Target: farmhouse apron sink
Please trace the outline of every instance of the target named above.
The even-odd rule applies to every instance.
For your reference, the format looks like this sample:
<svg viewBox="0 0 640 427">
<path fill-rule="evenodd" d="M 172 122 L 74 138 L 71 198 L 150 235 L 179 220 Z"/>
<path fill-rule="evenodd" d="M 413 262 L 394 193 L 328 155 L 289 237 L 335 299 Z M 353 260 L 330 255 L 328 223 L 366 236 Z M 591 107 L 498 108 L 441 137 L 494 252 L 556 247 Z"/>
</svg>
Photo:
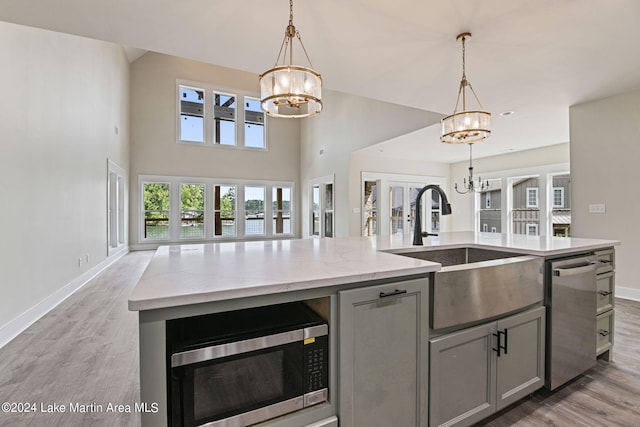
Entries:
<svg viewBox="0 0 640 427">
<path fill-rule="evenodd" d="M 442 265 L 442 269 L 434 274 L 434 279 L 430 286 L 430 328 L 436 330 L 470 324 L 512 313 L 542 302 L 543 298 L 543 258 L 500 251 L 472 248 L 437 249 L 433 250 L 421 248 L 420 250 L 398 250 L 389 252 L 399 255 L 436 262 Z"/>
</svg>

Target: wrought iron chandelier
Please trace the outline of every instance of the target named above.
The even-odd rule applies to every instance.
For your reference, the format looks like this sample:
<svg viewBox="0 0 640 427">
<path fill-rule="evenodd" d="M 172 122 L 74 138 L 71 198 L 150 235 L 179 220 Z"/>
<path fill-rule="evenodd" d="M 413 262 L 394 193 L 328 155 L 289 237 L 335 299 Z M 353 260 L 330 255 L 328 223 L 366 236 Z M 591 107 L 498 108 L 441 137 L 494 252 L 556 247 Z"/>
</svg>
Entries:
<svg viewBox="0 0 640 427">
<path fill-rule="evenodd" d="M 274 67 L 264 72 L 260 77 L 261 99 L 261 107 L 269 116 L 289 118 L 298 118 L 311 116 L 320 112 L 322 108 L 321 90 L 322 82 L 321 75 L 314 70 L 301 38 L 300 34 L 293 24 L 293 0 L 290 0 L 290 12 L 289 21 L 281 47 Z M 310 67 L 294 65 L 293 60 L 293 50 L 294 39 L 298 40 Z"/>
<path fill-rule="evenodd" d="M 471 38 L 471 33 L 465 32 L 457 36 L 456 40 L 462 42 L 462 78 L 460 84 L 455 108 L 453 114 L 443 118 L 441 122 L 442 127 L 441 136 L 441 141 L 444 143 L 456 144 L 465 143 L 469 144 L 483 140 L 489 136 L 490 132 L 490 121 L 491 113 L 482 110 L 483 108 L 471 84 L 466 78 L 465 47 L 465 42 Z M 469 88 L 475 99 L 480 109 L 471 110 L 467 110 L 466 95 L 467 86 Z M 459 104 L 462 97 L 462 109 L 458 110 Z"/>
<path fill-rule="evenodd" d="M 473 143 L 469 143 L 470 154 L 469 167 L 468 166 L 469 173 L 468 182 L 467 179 L 463 179 L 463 183 L 464 191 L 458 190 L 458 185 L 459 184 L 455 183 L 454 188 L 458 193 L 463 194 L 478 192 L 482 192 L 489 188 L 489 181 L 482 182 L 482 179 L 478 176 L 477 183 L 474 181 L 472 159 L 472 149 Z"/>
</svg>

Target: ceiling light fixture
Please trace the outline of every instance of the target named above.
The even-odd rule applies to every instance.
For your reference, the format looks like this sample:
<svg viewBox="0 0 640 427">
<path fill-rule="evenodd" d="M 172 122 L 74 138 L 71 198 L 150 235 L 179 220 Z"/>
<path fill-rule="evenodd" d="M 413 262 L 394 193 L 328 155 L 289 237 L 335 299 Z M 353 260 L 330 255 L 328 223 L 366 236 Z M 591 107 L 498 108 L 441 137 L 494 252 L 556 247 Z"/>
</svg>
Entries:
<svg viewBox="0 0 640 427">
<path fill-rule="evenodd" d="M 465 32 L 457 36 L 456 40 L 462 42 L 462 78 L 460 84 L 454 113 L 442 119 L 441 123 L 442 127 L 441 140 L 444 143 L 456 144 L 465 143 L 473 143 L 483 140 L 489 136 L 490 132 L 490 113 L 482 110 L 482 106 L 475 92 L 466 77 L 465 50 L 465 42 L 471 38 L 471 33 Z M 467 87 L 469 88 L 479 106 L 478 110 L 467 110 L 466 99 L 466 91 Z M 462 98 L 462 109 L 458 110 L 461 96 Z"/>
<path fill-rule="evenodd" d="M 261 99 L 261 107 L 268 115 L 276 117 L 295 118 L 307 117 L 318 113 L 322 110 L 321 89 L 322 82 L 321 75 L 312 69 L 312 65 L 299 33 L 293 24 L 293 0 L 289 0 L 290 10 L 289 23 L 285 31 L 285 35 L 274 67 L 264 72 L 260 77 Z M 294 39 L 298 40 L 310 67 L 293 65 L 293 49 Z M 282 56 L 282 64 L 278 64 Z M 288 63 L 284 63 L 288 57 Z"/>
<path fill-rule="evenodd" d="M 470 155 L 469 166 L 468 168 L 469 172 L 468 183 L 467 179 L 463 179 L 463 183 L 464 191 L 458 190 L 458 185 L 459 184 L 455 183 L 454 187 L 457 192 L 461 194 L 471 193 L 478 192 L 482 192 L 489 187 L 489 181 L 482 182 L 482 179 L 479 177 L 476 184 L 474 181 L 473 173 L 472 156 L 472 149 L 473 143 L 469 143 Z"/>
</svg>

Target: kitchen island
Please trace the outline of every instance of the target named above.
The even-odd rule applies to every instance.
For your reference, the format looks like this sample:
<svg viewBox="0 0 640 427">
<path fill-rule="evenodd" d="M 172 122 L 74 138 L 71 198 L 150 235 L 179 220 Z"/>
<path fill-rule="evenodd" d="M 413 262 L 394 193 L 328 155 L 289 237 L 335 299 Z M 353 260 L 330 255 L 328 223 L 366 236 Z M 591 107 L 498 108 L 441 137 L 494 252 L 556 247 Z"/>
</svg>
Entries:
<svg viewBox="0 0 640 427">
<path fill-rule="evenodd" d="M 411 236 L 392 236 L 376 238 L 305 239 L 232 243 L 214 243 L 160 247 L 130 297 L 129 309 L 139 312 L 140 334 L 141 401 L 159 403 L 159 412 L 142 414 L 143 425 L 162 425 L 167 423 L 167 363 L 166 320 L 305 300 L 316 306 L 326 319 L 330 330 L 329 345 L 330 351 L 329 402 L 269 421 L 266 426 L 337 425 L 337 415 L 341 426 L 356 424 L 356 418 L 370 411 L 357 407 L 365 404 L 358 399 L 359 379 L 351 375 L 358 349 L 369 345 L 372 351 L 380 352 L 387 347 L 386 342 L 354 327 L 360 315 L 372 325 L 393 331 L 393 325 L 369 317 L 358 311 L 368 301 L 378 295 L 409 290 L 396 299 L 404 300 L 412 311 L 406 318 L 409 340 L 394 345 L 406 346 L 415 358 L 411 361 L 397 360 L 411 367 L 408 376 L 414 376 L 414 397 L 403 412 L 409 413 L 407 420 L 418 425 L 428 425 L 428 305 L 430 277 L 442 268 L 439 263 L 400 256 L 396 253 L 417 250 L 411 243 Z M 611 248 L 620 242 L 606 240 L 519 236 L 465 232 L 447 233 L 425 239 L 424 250 L 463 247 L 503 250 L 518 254 L 550 258 Z M 386 380 L 382 371 L 377 379 L 367 372 L 367 382 L 384 386 Z M 374 371 L 375 365 L 368 366 L 359 364 Z"/>
</svg>

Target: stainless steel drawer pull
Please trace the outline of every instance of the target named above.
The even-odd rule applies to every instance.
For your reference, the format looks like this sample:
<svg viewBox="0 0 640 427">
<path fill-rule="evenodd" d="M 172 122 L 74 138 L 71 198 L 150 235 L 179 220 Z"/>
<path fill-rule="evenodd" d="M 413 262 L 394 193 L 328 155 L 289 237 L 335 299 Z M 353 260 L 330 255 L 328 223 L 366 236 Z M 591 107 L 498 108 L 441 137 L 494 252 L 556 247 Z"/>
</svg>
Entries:
<svg viewBox="0 0 640 427">
<path fill-rule="evenodd" d="M 607 296 L 612 294 L 612 292 L 608 291 L 599 291 L 598 293 L 602 296 Z"/>
<path fill-rule="evenodd" d="M 601 336 L 605 337 L 609 335 L 610 333 L 610 331 L 604 330 L 600 330 L 599 333 Z"/>
<path fill-rule="evenodd" d="M 384 293 L 386 292 L 380 292 L 379 297 L 382 298 L 390 297 L 399 295 L 407 293 L 407 291 L 405 290 L 395 290 L 395 291 Z"/>
</svg>

